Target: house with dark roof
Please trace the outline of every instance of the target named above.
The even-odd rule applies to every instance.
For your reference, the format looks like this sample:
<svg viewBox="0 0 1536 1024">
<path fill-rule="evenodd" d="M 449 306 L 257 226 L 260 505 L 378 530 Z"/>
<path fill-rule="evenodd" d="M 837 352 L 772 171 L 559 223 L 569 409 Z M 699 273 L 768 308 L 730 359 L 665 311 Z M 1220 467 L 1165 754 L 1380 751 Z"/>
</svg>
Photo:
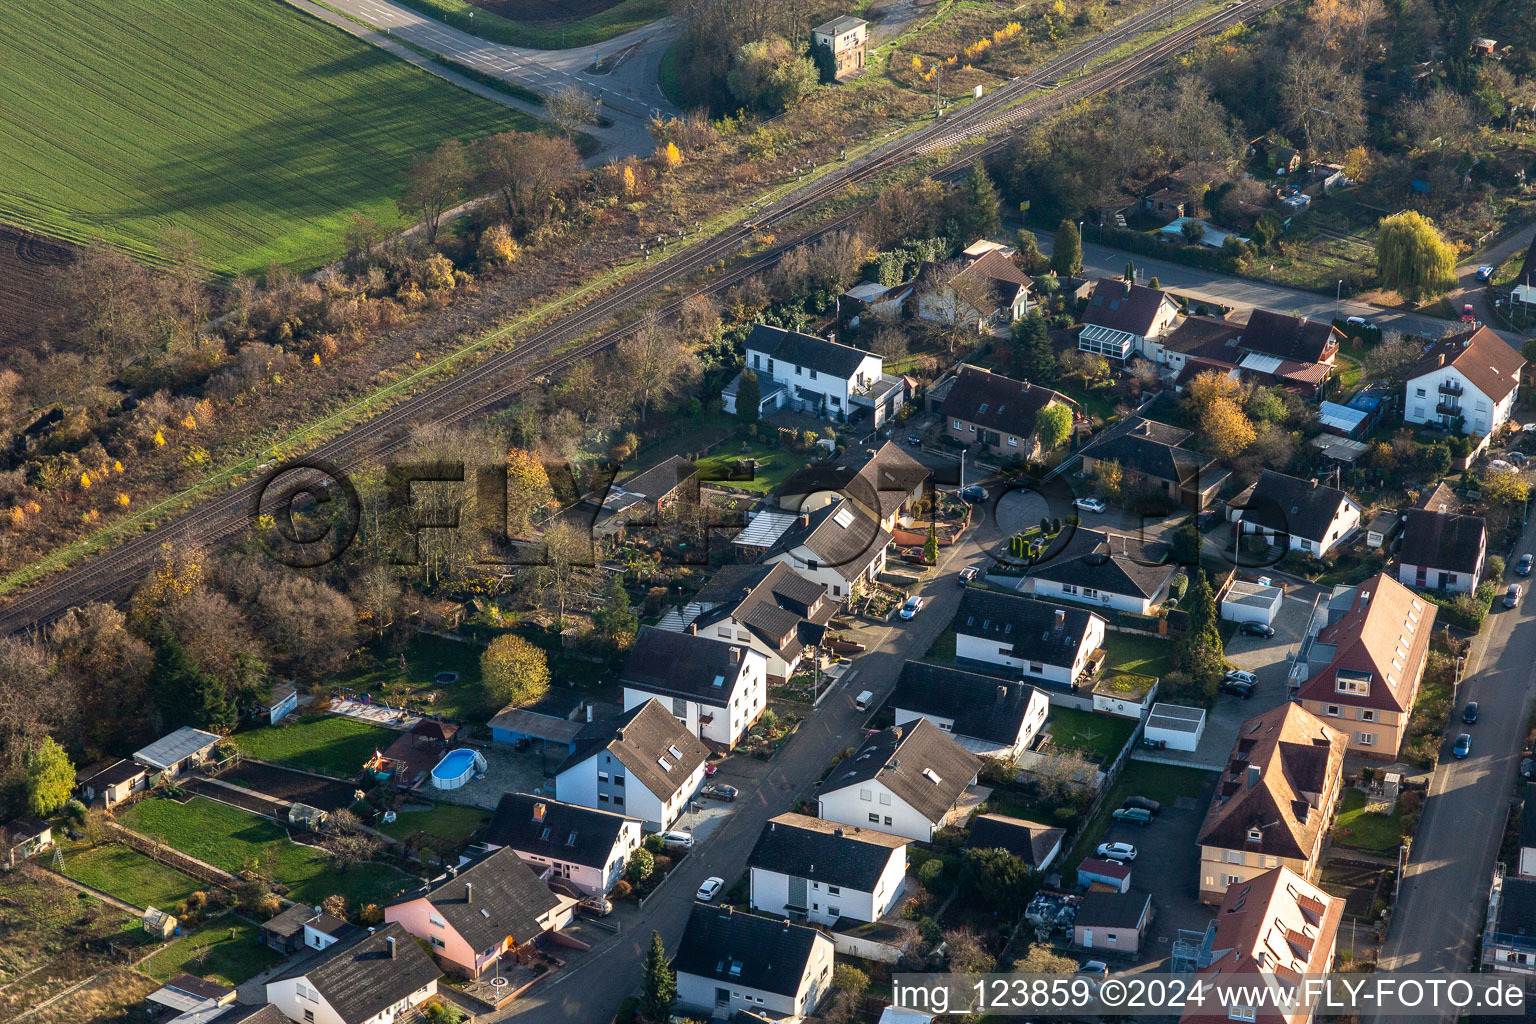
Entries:
<svg viewBox="0 0 1536 1024">
<path fill-rule="evenodd" d="M 938 412 L 947 436 L 963 445 L 978 445 L 981 449 L 1001 458 L 1035 459 L 1040 450 L 1035 424 L 1037 414 L 1051 405 L 1066 405 L 1076 417 L 1075 403 L 1059 393 L 974 366 L 961 365 Z"/>
<path fill-rule="evenodd" d="M 535 941 L 570 924 L 577 900 L 554 892 L 540 874 L 514 851 L 503 846 L 464 866 L 452 869 L 420 889 L 397 899 L 384 907 L 384 919 L 428 944 L 436 960 L 448 971 L 467 978 L 478 978 L 505 956 L 510 961 L 520 961 Z"/>
<path fill-rule="evenodd" d="M 109 809 L 115 807 L 146 788 L 150 769 L 132 760 L 122 759 L 91 774 L 79 783 L 78 790 L 81 799 L 89 806 L 95 805 L 99 799 L 102 808 Z"/>
<path fill-rule="evenodd" d="M 861 422 L 869 416 L 871 426 L 878 427 L 895 414 L 906 399 L 906 380 L 884 373 L 882 356 L 826 339 L 759 324 L 754 326 L 744 342 L 744 371 L 756 374 L 762 411 L 785 408 L 842 422 Z M 722 392 L 725 413 L 734 415 L 742 377 L 738 374 Z"/>
<path fill-rule="evenodd" d="M 1488 902 L 1487 925 L 1483 933 L 1481 960 L 1484 969 L 1529 976 L 1536 975 L 1536 882 L 1528 879 L 1495 874 Z"/>
<path fill-rule="evenodd" d="M 1183 446 L 1194 435 L 1187 430 L 1140 417 L 1129 417 L 1125 422 L 1102 433 L 1083 448 L 1081 454 L 1083 473 L 1095 476 L 1101 463 L 1114 462 L 1122 470 L 1122 487 L 1133 491 L 1150 491 L 1162 494 L 1170 503 L 1198 511 L 1208 507 L 1231 474 L 1212 457 Z"/>
<path fill-rule="evenodd" d="M 282 971 L 265 983 L 266 999 L 293 1021 L 333 1024 L 388 1024 L 436 995 L 443 972 L 400 924 L 391 923 L 367 932 L 360 931 L 349 940 L 315 953 Z"/>
<path fill-rule="evenodd" d="M 274 682 L 265 698 L 257 702 L 252 711 L 252 717 L 267 724 L 275 724 L 298 707 L 298 694 L 295 686 Z"/>
<path fill-rule="evenodd" d="M 1280 359 L 1312 364 L 1324 363 L 1331 364 L 1335 361 L 1342 333 L 1329 322 L 1310 320 L 1262 309 L 1254 309 L 1242 331 L 1242 347 L 1249 352 L 1272 356 Z"/>
<path fill-rule="evenodd" d="M 1256 483 L 1229 504 L 1228 518 L 1238 520 L 1243 534 L 1261 534 L 1270 545 L 1283 545 L 1289 550 L 1320 558 L 1344 541 L 1360 527 L 1362 511 L 1359 505 L 1343 491 L 1319 483 L 1316 479 L 1302 480 L 1265 468 Z"/>
<path fill-rule="evenodd" d="M 319 907 L 295 904 L 262 924 L 261 929 L 263 943 L 276 951 L 290 953 L 303 949 L 322 950 L 351 937 L 356 930 L 354 926 L 325 912 Z"/>
<path fill-rule="evenodd" d="M 185 973 L 178 973 L 170 978 L 166 983 L 146 996 L 144 1001 L 162 1010 L 149 1009 L 150 1018 L 165 1021 L 169 1024 L 205 1024 L 210 1021 L 224 1019 L 224 1010 L 232 1005 L 237 995 L 235 988 Z M 167 1018 L 158 1016 L 163 1013 L 173 1015 Z"/>
<path fill-rule="evenodd" d="M 612 483 L 602 499 L 602 511 L 614 515 L 639 511 L 653 513 L 677 502 L 697 504 L 700 499 L 700 468 L 688 459 L 675 455 L 655 465 L 636 472 Z"/>
<path fill-rule="evenodd" d="M 0 826 L 0 867 L 14 868 L 23 861 L 46 851 L 53 847 L 52 824 L 42 819 L 30 816 L 23 816 Z"/>
<path fill-rule="evenodd" d="M 1299 705 L 1287 703 L 1243 723 L 1198 834 L 1200 853 L 1199 898 L 1206 903 L 1220 903 L 1232 885 L 1245 882 L 1276 866 L 1284 865 L 1305 879 L 1313 879 L 1327 832 L 1327 825 L 1340 792 L 1347 736 Z"/>
<path fill-rule="evenodd" d="M 552 876 L 590 895 L 604 896 L 621 877 L 629 856 L 642 843 L 641 821 L 629 816 L 521 793 L 503 794 L 481 840 L 490 848 L 508 847 L 538 872 L 552 871 Z"/>
<path fill-rule="evenodd" d="M 876 922 L 894 906 L 905 889 L 907 839 L 876 830 L 845 825 L 791 812 L 779 815 L 765 825 L 748 859 L 752 910 L 832 927 L 838 920 Z"/>
<path fill-rule="evenodd" d="M 1091 890 L 1083 895 L 1077 909 L 1073 930 L 1073 945 L 1087 953 L 1119 953 L 1129 956 L 1137 956 L 1151 917 L 1151 896 L 1137 889 L 1123 892 Z"/>
<path fill-rule="evenodd" d="M 956 634 L 956 656 L 961 660 L 1002 667 L 1016 672 L 1026 680 L 1069 690 L 1098 666 L 1093 654 L 1103 648 L 1105 620 L 1092 612 L 1074 608 L 1062 608 L 1016 594 L 967 587 L 963 593 L 952 625 Z"/>
<path fill-rule="evenodd" d="M 1033 279 L 1020 270 L 1001 249 L 989 249 L 970 261 L 945 280 L 948 264 L 925 263 L 917 275 L 918 318 L 952 327 L 961 326 L 974 329 L 979 333 L 1006 336 L 1013 324 L 1027 313 Z"/>
<path fill-rule="evenodd" d="M 1346 901 L 1331 895 L 1287 867 L 1280 866 L 1232 886 L 1226 891 L 1214 920 L 1209 923 L 1197 959 L 1197 980 L 1208 983 L 1238 975 L 1257 985 L 1288 986 L 1300 977 L 1324 975 L 1332 971 L 1338 933 Z M 1311 1006 L 1287 1010 L 1277 1006 L 1229 1007 L 1208 1005 L 1188 1008 L 1180 1018 L 1180 1024 L 1215 1024 L 1232 1020 L 1238 1010 L 1242 1019 L 1269 1024 L 1304 1024 L 1314 1019 Z"/>
<path fill-rule="evenodd" d="M 773 685 L 784 683 L 792 675 L 805 657 L 814 653 L 824 639 L 830 619 L 839 606 L 823 585 L 802 575 L 783 561 L 765 565 L 730 565 L 720 568 L 689 604 L 665 614 L 656 628 L 686 632 L 747 646 L 765 658 L 768 681 Z"/>
<path fill-rule="evenodd" d="M 792 513 L 807 514 L 842 499 L 850 501 L 861 511 L 878 521 L 882 529 L 892 530 L 904 513 L 909 513 L 930 488 L 931 470 L 913 458 L 898 443 L 887 441 L 876 449 L 851 447 L 840 457 L 823 463 L 810 465 L 791 475 L 779 489 L 779 506 Z"/>
<path fill-rule="evenodd" d="M 260 1005 L 235 1005 L 227 1007 L 219 1015 L 199 1024 L 293 1024 L 295 1023 L 274 1004 L 269 1003 Z"/>
<path fill-rule="evenodd" d="M 1146 357 L 1166 367 L 1169 373 L 1177 375 L 1193 360 L 1203 360 L 1211 364 L 1208 368 L 1218 368 L 1218 364 L 1227 368 L 1234 368 L 1243 355 L 1239 344 L 1244 325 L 1214 317 L 1192 315 L 1181 318 L 1173 329 L 1154 341 L 1149 341 L 1143 350 Z"/>
<path fill-rule="evenodd" d="M 1405 384 L 1404 423 L 1436 423 L 1459 433 L 1478 436 L 1490 435 L 1508 422 L 1517 397 L 1520 377 L 1525 363 L 1523 355 L 1485 325 L 1467 333 L 1445 338 L 1428 346 L 1416 367 L 1410 371 Z"/>
<path fill-rule="evenodd" d="M 833 943 L 824 932 L 780 918 L 765 917 L 695 902 L 671 964 L 676 976 L 677 1002 L 683 1009 L 697 1011 L 713 1019 L 727 1020 L 742 1011 L 773 1018 L 798 1018 L 812 1014 L 824 995 L 830 990 L 834 957 Z"/>
<path fill-rule="evenodd" d="M 1484 518 L 1478 516 L 1410 508 L 1405 514 L 1397 578 L 1403 585 L 1419 589 L 1434 589 L 1449 593 L 1471 593 L 1476 587 L 1485 565 L 1487 536 Z"/>
<path fill-rule="evenodd" d="M 1059 854 L 1065 834 L 1064 829 L 1008 816 L 990 813 L 977 815 L 972 821 L 964 845 L 964 849 L 1001 849 L 1018 858 L 1033 871 L 1039 873 L 1047 870 Z"/>
<path fill-rule="evenodd" d="M 703 782 L 709 750 L 705 744 L 679 722 L 666 705 L 653 698 L 615 718 L 592 722 L 578 736 L 574 750 L 555 771 L 555 798 L 564 802 L 623 814 L 640 819 L 647 830 L 665 830 L 683 812 Z"/>
<path fill-rule="evenodd" d="M 1048 550 L 1043 561 L 1030 568 L 1028 578 L 1032 594 L 1047 601 L 1065 601 L 1144 614 L 1148 614 L 1167 598 L 1170 581 L 1177 571 L 1175 564 L 1161 564 L 1132 539 L 1121 535 L 1079 527 L 1057 552 Z"/>
<path fill-rule="evenodd" d="M 979 756 L 1011 761 L 1027 749 L 1044 724 L 1049 710 L 1049 699 L 1043 691 L 1018 681 L 975 673 L 950 666 L 908 661 L 904 665 L 889 703 L 898 727 L 924 718 L 952 736 L 963 748 Z"/>
<path fill-rule="evenodd" d="M 722 750 L 734 747 L 766 708 L 767 659 L 752 648 L 697 632 L 679 632 L 643 626 L 630 651 L 620 676 L 625 710 L 631 710 L 654 698 L 665 704 L 689 732 Z"/>
<path fill-rule="evenodd" d="M 1174 328 L 1179 310 L 1177 304 L 1163 291 L 1117 279 L 1099 278 L 1089 299 L 1078 338 L 1078 349 L 1123 362 L 1135 354 L 1146 354 L 1149 342 L 1155 342 Z"/>
<path fill-rule="evenodd" d="M 856 594 L 883 571 L 893 536 L 849 499 L 840 499 L 811 512 L 800 515 L 763 556 L 764 563 L 784 563 L 806 578 L 822 585 L 833 598 L 840 601 Z"/>
<path fill-rule="evenodd" d="M 871 734 L 853 754 L 839 762 L 817 790 L 818 816 L 827 820 L 874 829 L 926 842 L 941 828 L 963 821 L 975 808 L 967 793 L 983 762 L 959 745 L 954 738 L 926 719 L 920 719 L 908 726 L 896 726 Z"/>
<path fill-rule="evenodd" d="M 1309 624 L 1309 634 L 1292 666 L 1291 680 L 1297 687 L 1294 697 L 1303 707 L 1346 733 L 1350 754 L 1394 761 L 1407 734 L 1407 727 L 1427 663 L 1431 635 L 1438 607 L 1413 593 L 1383 572 L 1354 587 L 1338 587 L 1329 603 L 1333 610 L 1327 625 Z"/>
</svg>

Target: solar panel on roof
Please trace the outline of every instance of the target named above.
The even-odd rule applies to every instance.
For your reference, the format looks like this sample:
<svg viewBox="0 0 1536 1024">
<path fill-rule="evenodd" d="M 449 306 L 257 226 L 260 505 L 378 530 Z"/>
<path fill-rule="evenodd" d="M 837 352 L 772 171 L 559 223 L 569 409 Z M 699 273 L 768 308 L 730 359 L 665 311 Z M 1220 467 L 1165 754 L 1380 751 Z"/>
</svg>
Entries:
<svg viewBox="0 0 1536 1024">
<path fill-rule="evenodd" d="M 846 528 L 852 524 L 854 520 L 854 514 L 851 509 L 844 507 L 837 510 L 833 517 L 833 521 L 840 527 Z"/>
</svg>

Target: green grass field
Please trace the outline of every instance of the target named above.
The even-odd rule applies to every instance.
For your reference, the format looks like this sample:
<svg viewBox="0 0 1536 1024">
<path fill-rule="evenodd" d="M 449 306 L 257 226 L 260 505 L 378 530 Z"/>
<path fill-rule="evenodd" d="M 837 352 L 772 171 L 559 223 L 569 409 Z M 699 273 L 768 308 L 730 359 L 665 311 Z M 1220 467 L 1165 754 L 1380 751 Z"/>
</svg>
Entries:
<svg viewBox="0 0 1536 1024">
<path fill-rule="evenodd" d="M 195 878 L 120 844 L 106 843 L 65 853 L 63 874 L 135 906 L 167 909 L 186 899 L 191 893 L 208 887 Z"/>
<path fill-rule="evenodd" d="M 393 868 L 379 864 L 366 864 L 344 872 L 335 868 L 326 852 L 290 842 L 284 830 L 267 820 L 233 807 L 196 796 L 183 805 L 168 799 L 151 798 L 140 802 L 122 817 L 123 824 L 145 835 L 156 837 L 184 853 L 231 872 L 238 872 L 255 863 L 263 873 L 290 887 L 290 898 L 317 906 L 329 895 L 341 893 L 352 905 L 384 902 L 411 884 L 411 880 Z"/>
<path fill-rule="evenodd" d="M 162 984 L 182 971 L 235 987 L 281 960 L 271 949 L 258 943 L 259 926 L 232 915 L 225 915 L 211 921 L 200 930 L 184 937 L 150 959 L 140 970 Z"/>
<path fill-rule="evenodd" d="M 403 840 L 420 830 L 442 839 L 457 841 L 468 836 L 482 825 L 488 818 L 489 812 L 479 808 L 443 803 L 439 803 L 429 810 L 401 811 L 394 823 L 379 825 L 379 831 L 393 838 Z"/>
<path fill-rule="evenodd" d="M 309 269 L 339 255 L 345 224 L 354 209 L 392 223 L 402 174 L 414 158 L 451 136 L 467 140 L 506 130 L 535 128 L 537 120 L 483 98 L 479 98 L 274 0 L 88 0 L 62 5 L 38 0 L 16 0 L 0 21 L 0 94 L 6 97 L 0 125 L 0 219 L 77 241 L 100 237 L 141 253 L 152 253 L 165 227 L 187 228 L 200 239 L 205 257 L 218 270 L 263 270 L 271 261 Z"/>
<path fill-rule="evenodd" d="M 354 777 L 376 750 L 382 750 L 397 738 L 399 733 L 346 716 L 317 713 L 301 716 L 291 716 L 278 725 L 260 727 L 236 733 L 231 739 L 245 755 L 255 759 L 346 779 Z"/>
</svg>

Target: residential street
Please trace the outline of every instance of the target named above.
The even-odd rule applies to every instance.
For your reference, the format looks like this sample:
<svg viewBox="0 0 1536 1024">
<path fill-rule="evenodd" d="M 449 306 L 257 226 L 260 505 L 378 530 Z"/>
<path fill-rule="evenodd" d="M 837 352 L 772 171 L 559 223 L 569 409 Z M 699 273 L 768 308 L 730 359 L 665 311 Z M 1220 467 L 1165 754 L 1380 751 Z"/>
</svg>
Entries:
<svg viewBox="0 0 1536 1024">
<path fill-rule="evenodd" d="M 745 789 L 732 814 L 680 864 L 625 932 L 585 956 L 585 960 L 530 992 L 487 1020 L 517 1019 L 534 1024 L 594 1024 L 611 1019 L 623 999 L 639 990 L 642 963 L 653 929 L 660 932 L 669 951 L 676 948 L 697 888 L 708 876 L 719 875 L 730 885 L 744 870 L 745 862 L 766 820 L 790 809 L 792 800 L 816 781 L 832 756 L 859 743 L 862 726 L 892 691 L 903 660 L 922 656 L 955 614 L 962 591 L 955 578 L 962 566 L 984 562 L 978 545 L 992 536 L 984 520 L 963 534 L 956 544 L 941 551 L 939 562 L 919 591 L 927 605 L 910 623 L 893 617 L 891 625 L 871 632 L 878 638 L 772 761 L 760 781 Z M 877 696 L 870 712 L 855 711 L 853 697 L 866 688 Z"/>
<path fill-rule="evenodd" d="M 1381 969 L 1428 973 L 1468 970 L 1477 934 L 1483 926 L 1492 869 L 1498 851 L 1508 803 L 1512 799 L 1526 723 L 1532 710 L 1531 682 L 1536 661 L 1536 623 L 1525 607 L 1507 611 L 1497 602 L 1484 631 L 1474 643 L 1442 753 L 1442 762 L 1434 774 L 1397 908 L 1380 960 Z M 1462 730 L 1473 736 L 1472 755 L 1462 762 L 1451 759 L 1448 748 Z M 1484 712 L 1476 724 L 1468 726 L 1460 722 L 1460 710 L 1468 699 L 1479 701 Z M 1532 549 L 1536 531 L 1528 529 L 1516 554 Z"/>
</svg>

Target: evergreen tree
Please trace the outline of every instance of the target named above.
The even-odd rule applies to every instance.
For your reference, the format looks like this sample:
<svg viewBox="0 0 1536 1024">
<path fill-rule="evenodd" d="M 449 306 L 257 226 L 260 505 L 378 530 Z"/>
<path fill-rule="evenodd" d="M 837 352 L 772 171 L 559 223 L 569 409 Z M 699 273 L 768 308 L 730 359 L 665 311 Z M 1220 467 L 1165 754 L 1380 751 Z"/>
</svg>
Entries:
<svg viewBox="0 0 1536 1024">
<path fill-rule="evenodd" d="M 1218 626 L 1218 614 L 1208 576 L 1201 568 L 1191 568 L 1191 584 L 1185 601 L 1188 614 L 1188 624 L 1182 643 L 1182 651 L 1187 661 L 1193 651 L 1210 651 L 1221 657 L 1225 652 Z"/>
<path fill-rule="evenodd" d="M 1037 307 L 1014 325 L 1015 347 L 1014 365 L 1019 374 L 1032 383 L 1047 384 L 1054 380 L 1057 363 L 1051 343 L 1045 318 Z"/>
<path fill-rule="evenodd" d="M 594 624 L 600 633 L 617 646 L 622 648 L 637 635 L 639 622 L 630 605 L 628 594 L 624 586 L 624 576 L 620 573 L 615 573 L 610 576 L 600 607 L 593 613 Z"/>
<path fill-rule="evenodd" d="M 663 943 L 659 933 L 653 929 L 651 943 L 644 963 L 641 1002 L 641 1012 L 648 1021 L 663 1022 L 667 1020 L 676 997 L 676 980 L 667 960 Z"/>
<path fill-rule="evenodd" d="M 750 425 L 759 422 L 761 393 L 757 375 L 751 369 L 743 370 L 736 398 L 736 413 L 739 421 L 745 425 Z"/>
<path fill-rule="evenodd" d="M 1076 223 L 1069 219 L 1063 219 L 1055 233 L 1051 266 L 1059 276 L 1069 276 L 1077 274 L 1082 268 L 1082 252 L 1081 235 Z"/>
<path fill-rule="evenodd" d="M 229 700 L 225 685 L 212 673 L 205 670 L 190 657 L 181 642 L 162 626 L 156 641 L 155 671 L 153 676 L 155 696 L 165 727 L 171 729 L 189 725 L 199 728 L 232 728 L 237 711 Z"/>
<path fill-rule="evenodd" d="M 963 205 L 960 215 L 963 236 L 969 240 L 995 234 L 1001 227 L 1000 199 L 996 187 L 982 162 L 979 158 L 972 162 L 968 179 L 963 191 Z"/>
<path fill-rule="evenodd" d="M 1124 279 L 1128 283 L 1134 283 L 1135 279 L 1135 272 L 1134 261 L 1128 260 L 1125 267 Z"/>
<path fill-rule="evenodd" d="M 927 537 L 924 544 L 923 552 L 924 560 L 927 564 L 932 565 L 936 563 L 938 555 L 938 546 L 935 523 L 930 522 Z"/>
</svg>

